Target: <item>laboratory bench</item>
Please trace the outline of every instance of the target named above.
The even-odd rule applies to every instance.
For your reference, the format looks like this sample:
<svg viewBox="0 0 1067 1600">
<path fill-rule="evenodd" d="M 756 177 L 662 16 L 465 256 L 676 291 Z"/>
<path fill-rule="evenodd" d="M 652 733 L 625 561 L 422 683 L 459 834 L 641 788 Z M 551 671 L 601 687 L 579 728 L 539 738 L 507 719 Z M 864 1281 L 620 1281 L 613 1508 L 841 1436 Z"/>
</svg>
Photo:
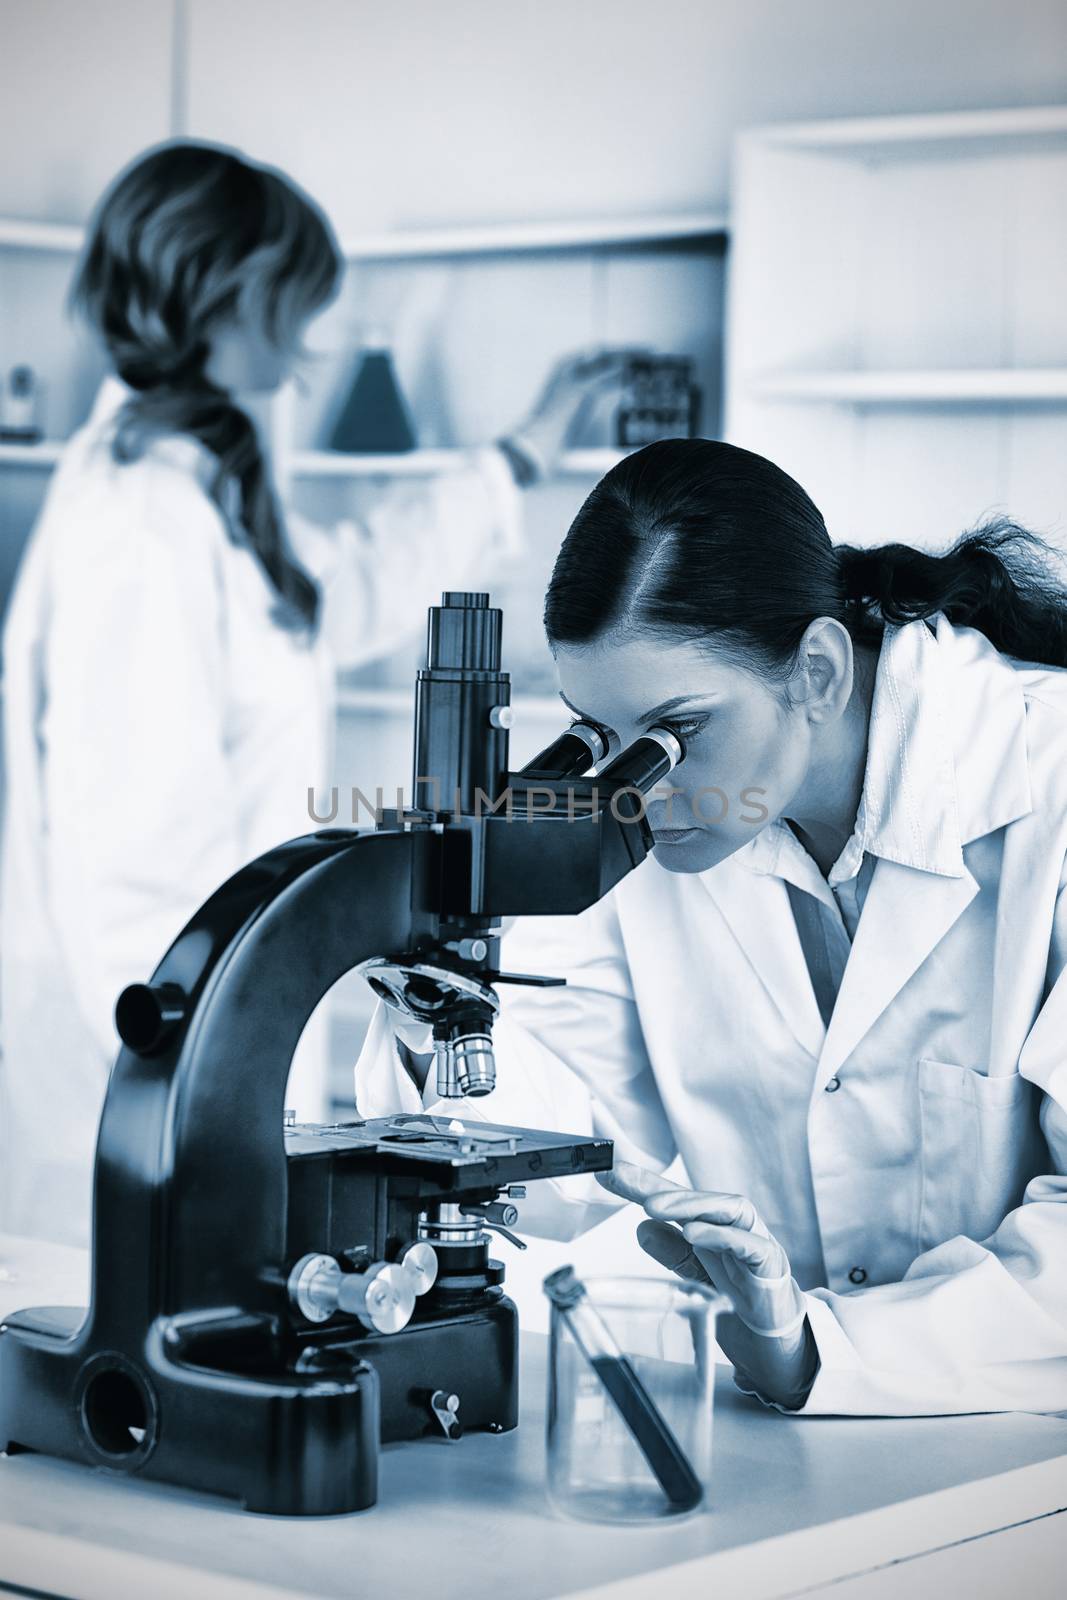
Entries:
<svg viewBox="0 0 1067 1600">
<path fill-rule="evenodd" d="M 763 1600 L 805 1592 L 855 1600 L 967 1593 L 971 1600 L 1017 1592 L 1027 1600 L 1050 1600 L 1067 1592 L 1067 1417 L 1020 1414 L 914 1419 L 789 1419 L 739 1394 L 723 1367 L 716 1394 L 713 1502 L 709 1510 L 675 1523 L 605 1526 L 559 1519 L 549 1510 L 544 1491 L 545 1338 L 527 1333 L 522 1341 L 520 1426 L 515 1432 L 390 1445 L 381 1450 L 379 1504 L 368 1512 L 303 1520 L 249 1515 L 217 1499 L 30 1454 L 0 1457 L 0 1593 L 88 1600 L 281 1600 L 285 1597 L 379 1597 L 383 1600 L 477 1600 L 500 1594 L 510 1600 L 645 1600 L 653 1594 L 668 1600 Z M 0 1315 L 28 1305 L 85 1303 L 88 1260 L 82 1252 L 0 1236 Z"/>
</svg>

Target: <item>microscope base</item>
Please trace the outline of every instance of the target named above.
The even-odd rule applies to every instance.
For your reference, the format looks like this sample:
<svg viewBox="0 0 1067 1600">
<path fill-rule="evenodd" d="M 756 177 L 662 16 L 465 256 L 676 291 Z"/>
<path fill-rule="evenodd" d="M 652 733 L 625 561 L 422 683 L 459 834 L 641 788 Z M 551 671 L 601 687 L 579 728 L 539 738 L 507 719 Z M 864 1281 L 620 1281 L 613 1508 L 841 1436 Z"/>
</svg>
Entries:
<svg viewBox="0 0 1067 1600">
<path fill-rule="evenodd" d="M 154 1322 L 137 1358 L 90 1343 L 80 1309 L 35 1308 L 7 1318 L 0 1341 L 0 1450 L 39 1452 L 129 1475 L 232 1498 L 251 1511 L 288 1516 L 340 1514 L 367 1508 L 376 1502 L 379 1443 L 444 1432 L 430 1399 L 437 1392 L 459 1396 L 459 1422 L 466 1429 L 510 1430 L 517 1423 L 517 1316 L 513 1303 L 502 1296 L 490 1304 L 434 1321 L 416 1323 L 397 1335 L 313 1344 L 294 1365 L 277 1364 L 268 1328 L 252 1316 L 228 1327 Z"/>
</svg>

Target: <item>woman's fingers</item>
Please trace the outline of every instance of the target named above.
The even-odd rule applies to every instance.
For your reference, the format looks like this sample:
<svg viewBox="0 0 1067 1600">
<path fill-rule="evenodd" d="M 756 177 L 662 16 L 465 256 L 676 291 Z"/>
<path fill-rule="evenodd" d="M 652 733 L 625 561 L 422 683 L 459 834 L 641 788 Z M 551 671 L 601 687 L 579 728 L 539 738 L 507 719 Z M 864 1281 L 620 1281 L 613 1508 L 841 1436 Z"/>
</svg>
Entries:
<svg viewBox="0 0 1067 1600">
<path fill-rule="evenodd" d="M 680 1189 L 667 1193 L 651 1194 L 646 1205 L 651 1216 L 673 1221 L 702 1220 L 724 1226 L 752 1230 L 758 1223 L 757 1213 L 751 1201 L 740 1195 L 717 1192 L 702 1192 Z"/>
<path fill-rule="evenodd" d="M 637 1238 L 642 1248 L 659 1264 L 684 1279 L 708 1284 L 712 1282 L 707 1271 L 682 1234 L 674 1227 L 666 1223 L 647 1220 L 638 1225 Z"/>
<path fill-rule="evenodd" d="M 562 406 L 572 406 L 590 392 L 620 384 L 630 361 L 649 353 L 640 347 L 610 347 L 600 346 L 566 355 L 556 364 L 549 375 L 533 407 L 532 416 L 539 417 Z"/>
<path fill-rule="evenodd" d="M 610 1192 L 626 1200 L 643 1205 L 654 1196 L 663 1196 L 670 1192 L 684 1193 L 680 1187 L 662 1175 L 655 1173 L 636 1164 L 616 1159 L 611 1171 L 596 1173 L 597 1181 Z"/>
<path fill-rule="evenodd" d="M 716 1225 L 705 1221 L 693 1221 L 685 1224 L 682 1230 L 685 1238 L 695 1247 L 728 1256 L 745 1265 L 754 1277 L 776 1280 L 788 1274 L 788 1266 L 781 1248 L 775 1241 L 741 1227 Z"/>
<path fill-rule="evenodd" d="M 621 380 L 629 363 L 647 353 L 637 347 L 604 347 L 579 355 L 571 369 L 574 378 L 583 383 L 608 383 Z"/>
<path fill-rule="evenodd" d="M 608 346 L 600 345 L 577 351 L 563 358 L 555 369 L 555 373 L 564 375 L 580 382 L 621 377 L 628 363 L 633 360 L 648 356 L 649 348 L 638 346 Z"/>
</svg>

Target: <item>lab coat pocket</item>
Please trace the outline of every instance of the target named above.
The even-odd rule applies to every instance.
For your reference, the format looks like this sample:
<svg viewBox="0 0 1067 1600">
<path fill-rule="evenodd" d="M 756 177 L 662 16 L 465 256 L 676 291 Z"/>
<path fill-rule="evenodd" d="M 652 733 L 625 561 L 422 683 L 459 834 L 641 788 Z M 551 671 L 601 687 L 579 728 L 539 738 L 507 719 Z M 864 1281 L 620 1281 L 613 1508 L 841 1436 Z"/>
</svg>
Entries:
<svg viewBox="0 0 1067 1600">
<path fill-rule="evenodd" d="M 919 1062 L 922 1182 L 918 1229 L 920 1252 L 961 1234 L 980 1242 L 994 1232 L 1009 1211 L 1020 1203 L 1026 1183 L 1047 1165 L 1047 1155 L 1039 1127 L 1036 1090 L 1018 1073 L 990 1078 L 976 1069 L 925 1058 Z"/>
</svg>

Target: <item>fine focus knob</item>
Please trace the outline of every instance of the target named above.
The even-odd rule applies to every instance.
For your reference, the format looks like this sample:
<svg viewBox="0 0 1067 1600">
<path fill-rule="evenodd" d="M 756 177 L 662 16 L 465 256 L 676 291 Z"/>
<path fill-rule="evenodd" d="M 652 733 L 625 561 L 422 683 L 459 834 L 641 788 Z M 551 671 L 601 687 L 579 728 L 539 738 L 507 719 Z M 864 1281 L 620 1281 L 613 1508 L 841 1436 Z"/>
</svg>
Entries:
<svg viewBox="0 0 1067 1600">
<path fill-rule="evenodd" d="M 338 1297 L 338 1310 L 357 1316 L 370 1330 L 385 1334 L 401 1331 L 409 1322 L 415 1307 L 416 1293 L 412 1279 L 400 1265 L 382 1263 L 371 1267 L 365 1273 L 341 1274 Z"/>
<path fill-rule="evenodd" d="M 438 1274 L 439 1264 L 437 1254 L 432 1245 L 424 1241 L 416 1241 L 409 1245 L 403 1252 L 400 1263 L 402 1270 L 406 1274 L 416 1296 L 421 1296 L 429 1291 L 435 1282 Z"/>
</svg>

